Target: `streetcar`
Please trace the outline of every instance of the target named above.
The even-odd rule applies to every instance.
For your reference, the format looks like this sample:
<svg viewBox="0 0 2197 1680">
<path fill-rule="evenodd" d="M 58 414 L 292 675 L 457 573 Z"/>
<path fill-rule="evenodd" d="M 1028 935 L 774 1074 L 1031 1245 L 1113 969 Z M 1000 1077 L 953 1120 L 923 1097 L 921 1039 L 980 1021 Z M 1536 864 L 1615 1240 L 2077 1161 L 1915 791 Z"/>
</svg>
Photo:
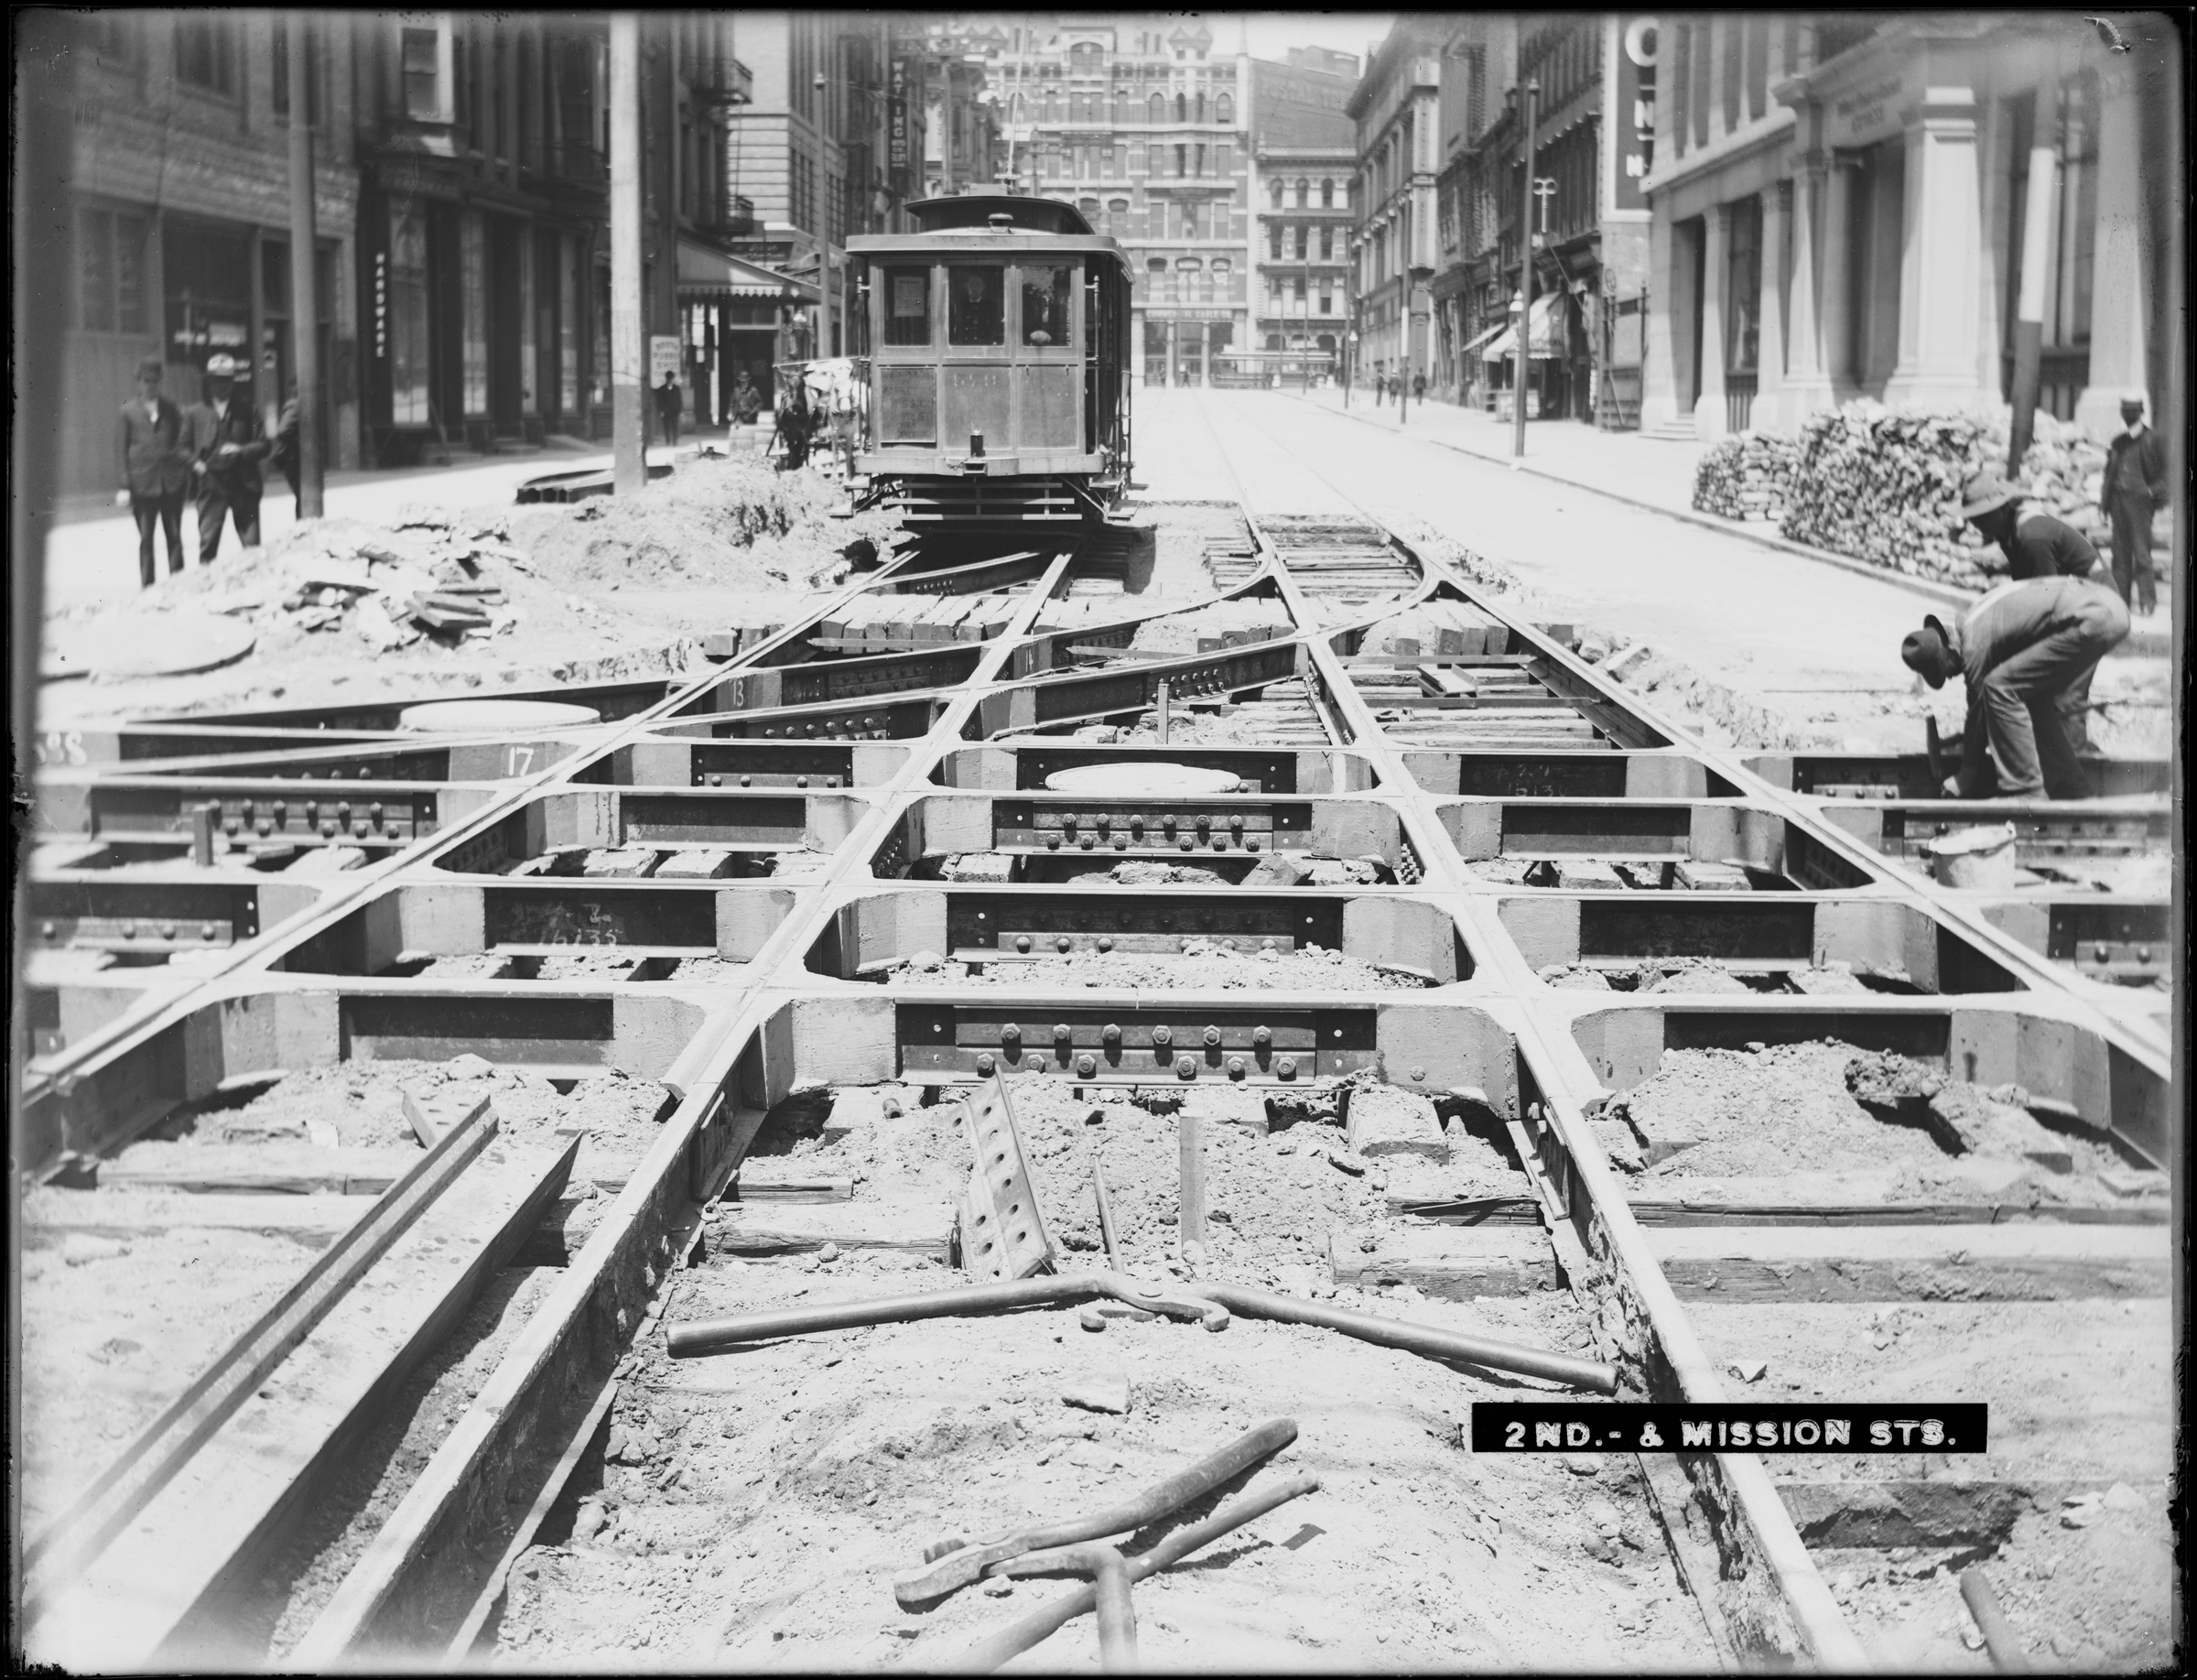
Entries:
<svg viewBox="0 0 2197 1680">
<path fill-rule="evenodd" d="M 921 201 L 907 207 L 914 231 L 850 238 L 855 298 L 849 318 L 869 384 L 854 468 L 867 482 L 862 504 L 893 505 L 909 526 L 1098 524 L 1108 519 L 1127 490 L 1130 469 L 1131 268 L 1118 242 L 1096 233 L 1075 206 L 1055 201 L 1011 195 L 966 195 Z"/>
</svg>

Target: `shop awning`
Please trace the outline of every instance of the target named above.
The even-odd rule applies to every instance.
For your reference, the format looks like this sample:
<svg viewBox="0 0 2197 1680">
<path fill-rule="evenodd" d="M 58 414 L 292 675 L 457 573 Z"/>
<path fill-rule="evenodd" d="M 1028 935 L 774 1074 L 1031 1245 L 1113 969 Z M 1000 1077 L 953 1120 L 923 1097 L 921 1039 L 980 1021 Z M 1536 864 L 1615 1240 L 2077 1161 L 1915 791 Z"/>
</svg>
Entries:
<svg viewBox="0 0 2197 1680">
<path fill-rule="evenodd" d="M 1506 333 L 1510 331 L 1507 323 L 1499 322 L 1496 325 L 1488 328 L 1466 342 L 1463 349 L 1464 353 L 1478 349 L 1499 333 Z"/>
<path fill-rule="evenodd" d="M 1530 354 L 1534 359 L 1561 359 L 1562 325 L 1556 315 L 1558 295 L 1553 293 L 1535 298 L 1531 309 Z M 1513 355 L 1516 345 L 1515 327 L 1505 326 L 1499 336 L 1480 351 L 1484 361 L 1500 361 Z"/>
<path fill-rule="evenodd" d="M 818 297 L 816 286 L 778 271 L 682 238 L 677 246 L 676 291 L 681 298 L 720 296 L 771 299 L 792 303 L 816 303 Z"/>
</svg>

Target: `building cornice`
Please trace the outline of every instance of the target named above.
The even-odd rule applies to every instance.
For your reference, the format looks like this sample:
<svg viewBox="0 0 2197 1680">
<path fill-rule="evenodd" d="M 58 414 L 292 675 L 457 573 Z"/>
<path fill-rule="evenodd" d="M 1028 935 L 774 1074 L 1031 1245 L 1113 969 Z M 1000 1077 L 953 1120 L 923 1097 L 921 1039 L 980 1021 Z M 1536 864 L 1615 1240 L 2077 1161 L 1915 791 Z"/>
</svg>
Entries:
<svg viewBox="0 0 2197 1680">
<path fill-rule="evenodd" d="M 1656 168 L 1641 183 L 1642 195 L 1650 197 L 1680 185 L 1706 171 L 1718 168 L 1756 151 L 1790 142 L 1797 129 L 1797 118 L 1791 106 L 1785 106 L 1748 128 L 1726 135 L 1705 146 L 1688 151 L 1666 167 L 1660 157 Z"/>
</svg>

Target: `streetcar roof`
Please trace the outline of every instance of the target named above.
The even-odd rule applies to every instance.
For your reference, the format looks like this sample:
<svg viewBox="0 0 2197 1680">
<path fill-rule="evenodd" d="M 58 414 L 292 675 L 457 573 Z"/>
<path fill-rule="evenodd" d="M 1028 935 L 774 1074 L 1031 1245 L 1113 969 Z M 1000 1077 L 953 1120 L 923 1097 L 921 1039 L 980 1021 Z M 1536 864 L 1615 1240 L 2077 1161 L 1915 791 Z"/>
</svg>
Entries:
<svg viewBox="0 0 2197 1680">
<path fill-rule="evenodd" d="M 1008 194 L 944 196 L 915 201 L 904 207 L 917 232 L 928 233 L 965 231 L 982 233 L 1034 233 L 1090 236 L 1094 231 L 1086 218 L 1074 205 L 1055 200 Z M 993 227 L 990 218 L 1002 215 L 1011 219 L 1007 227 Z"/>
</svg>

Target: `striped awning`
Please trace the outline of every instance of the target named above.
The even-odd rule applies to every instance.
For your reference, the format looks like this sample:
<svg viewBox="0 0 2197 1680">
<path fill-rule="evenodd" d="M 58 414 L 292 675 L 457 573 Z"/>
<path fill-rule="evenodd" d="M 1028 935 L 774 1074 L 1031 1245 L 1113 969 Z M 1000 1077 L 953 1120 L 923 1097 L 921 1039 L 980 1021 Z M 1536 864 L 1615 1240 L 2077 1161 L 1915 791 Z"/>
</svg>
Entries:
<svg viewBox="0 0 2197 1680">
<path fill-rule="evenodd" d="M 1531 309 L 1530 352 L 1532 359 L 1562 359 L 1562 323 L 1556 319 L 1555 307 L 1559 300 L 1555 293 L 1536 297 Z M 1512 355 L 1516 348 L 1516 328 L 1507 325 L 1501 331 L 1501 334 L 1479 352 L 1484 361 L 1501 361 Z"/>
<path fill-rule="evenodd" d="M 1466 342 L 1463 347 L 1463 352 L 1467 352 L 1476 350 L 1500 333 L 1509 332 L 1508 323 L 1499 322 L 1481 332 Z"/>
<path fill-rule="evenodd" d="M 818 296 L 816 285 L 681 237 L 677 248 L 676 292 L 682 298 L 720 296 L 772 299 L 791 303 L 815 303 Z"/>
</svg>

